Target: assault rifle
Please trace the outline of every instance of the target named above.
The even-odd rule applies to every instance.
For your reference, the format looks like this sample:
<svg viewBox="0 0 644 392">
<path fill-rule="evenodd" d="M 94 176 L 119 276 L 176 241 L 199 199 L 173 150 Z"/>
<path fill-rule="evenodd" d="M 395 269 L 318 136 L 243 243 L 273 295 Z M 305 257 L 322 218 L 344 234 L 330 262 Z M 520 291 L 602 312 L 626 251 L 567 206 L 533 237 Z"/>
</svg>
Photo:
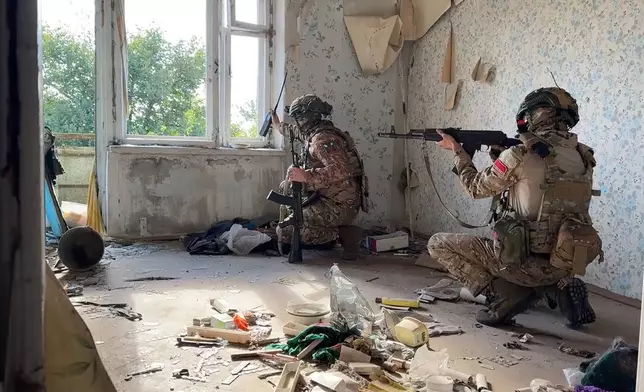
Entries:
<svg viewBox="0 0 644 392">
<path fill-rule="evenodd" d="M 412 129 L 409 133 L 403 134 L 395 133 L 395 128 L 392 126 L 390 133 L 378 133 L 379 138 L 380 137 L 423 140 L 439 142 L 443 137 L 437 133 L 437 129 L 441 129 L 444 133 L 453 137 L 457 142 L 461 144 L 465 152 L 472 158 L 476 151 L 480 151 L 483 145 L 490 146 L 501 146 L 507 148 L 517 145 L 522 144 L 520 140 L 507 137 L 505 133 L 501 131 L 477 130 L 463 130 L 460 128 L 438 128 Z"/>
<path fill-rule="evenodd" d="M 271 191 L 267 197 L 267 200 L 283 205 L 291 207 L 293 211 L 293 219 L 288 219 L 279 223 L 280 227 L 293 226 L 293 232 L 291 242 L 291 247 L 288 260 L 289 263 L 302 263 L 302 254 L 300 242 L 301 240 L 301 229 L 303 221 L 302 202 L 302 183 L 296 182 L 291 182 L 292 197 L 284 195 L 277 192 Z M 299 156 L 295 151 L 294 143 L 295 137 L 292 127 L 288 127 L 290 134 L 291 153 L 293 161 L 293 167 L 300 168 Z"/>
</svg>

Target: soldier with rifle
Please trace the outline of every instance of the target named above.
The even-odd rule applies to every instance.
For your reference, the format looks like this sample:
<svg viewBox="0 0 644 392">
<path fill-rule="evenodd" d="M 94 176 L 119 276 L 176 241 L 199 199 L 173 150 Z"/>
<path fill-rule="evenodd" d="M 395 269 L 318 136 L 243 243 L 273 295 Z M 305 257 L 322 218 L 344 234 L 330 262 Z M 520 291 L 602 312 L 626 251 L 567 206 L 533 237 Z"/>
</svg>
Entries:
<svg viewBox="0 0 644 392">
<path fill-rule="evenodd" d="M 592 189 L 595 160 L 593 150 L 580 142 L 571 129 L 579 122 L 578 103 L 568 92 L 558 87 L 537 89 L 526 96 L 517 113 L 518 140 L 506 138 L 501 131 L 419 130 L 404 134 L 383 134 L 387 137 L 433 140 L 442 148 L 452 152 L 455 172 L 468 195 L 475 199 L 494 198 L 490 238 L 457 233 L 437 233 L 432 236 L 427 244 L 429 255 L 443 265 L 468 288 L 474 296 L 485 294 L 488 307 L 476 313 L 476 320 L 482 324 L 493 326 L 510 322 L 514 316 L 524 311 L 545 294 L 552 309 L 558 306 L 566 316 L 568 327 L 575 328 L 595 321 L 595 314 L 588 300 L 587 288 L 582 280 L 576 277 L 585 275 L 587 265 L 596 259 L 603 260 L 602 243 L 589 214 L 590 198 L 600 193 Z M 490 145 L 493 163 L 479 172 L 472 162 L 472 156 L 482 145 Z M 459 220 L 460 225 L 468 228 L 479 227 L 466 224 Z"/>
<path fill-rule="evenodd" d="M 332 247 L 338 239 L 344 246 L 344 259 L 354 259 L 358 256 L 361 231 L 359 227 L 351 226 L 360 209 L 367 212 L 367 184 L 362 162 L 350 135 L 338 129 L 326 118 L 331 115 L 333 109 L 331 105 L 311 93 L 295 99 L 290 106 L 289 113 L 297 125 L 282 123 L 274 111 L 271 115 L 272 126 L 283 135 L 291 138 L 291 144 L 296 138 L 304 144 L 302 152 L 301 167 L 298 157 L 294 155 L 294 165 L 288 169 L 287 178 L 280 186 L 282 195 L 272 192 L 268 199 L 282 204 L 279 224 L 277 229 L 278 239 L 283 249 L 290 249 L 293 244 L 294 231 L 298 230 L 303 247 Z M 300 185 L 302 187 L 301 220 L 297 217 L 300 207 L 296 199 Z M 283 197 L 291 183 L 293 198 Z M 289 262 L 301 262 L 301 257 L 289 257 Z M 292 143 L 291 148 L 294 153 L 294 148 Z"/>
</svg>

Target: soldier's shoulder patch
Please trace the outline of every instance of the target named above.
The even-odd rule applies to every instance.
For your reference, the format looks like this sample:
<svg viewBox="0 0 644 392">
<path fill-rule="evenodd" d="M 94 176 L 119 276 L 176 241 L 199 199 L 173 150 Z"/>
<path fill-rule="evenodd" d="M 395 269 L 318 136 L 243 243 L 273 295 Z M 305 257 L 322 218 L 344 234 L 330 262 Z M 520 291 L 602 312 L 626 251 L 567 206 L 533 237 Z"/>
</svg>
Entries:
<svg viewBox="0 0 644 392">
<path fill-rule="evenodd" d="M 492 170 L 497 176 L 504 178 L 509 175 L 523 162 L 523 158 L 526 151 L 523 146 L 515 146 L 505 150 L 500 154 L 498 159 L 493 163 Z"/>
</svg>

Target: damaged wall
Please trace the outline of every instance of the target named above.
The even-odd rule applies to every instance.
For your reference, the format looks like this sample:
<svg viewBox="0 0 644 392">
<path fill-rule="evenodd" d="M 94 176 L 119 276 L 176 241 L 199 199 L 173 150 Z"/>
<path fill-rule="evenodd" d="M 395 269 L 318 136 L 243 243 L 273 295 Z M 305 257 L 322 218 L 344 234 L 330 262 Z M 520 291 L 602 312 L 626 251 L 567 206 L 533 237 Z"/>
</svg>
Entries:
<svg viewBox="0 0 644 392">
<path fill-rule="evenodd" d="M 604 241 L 606 263 L 592 265 L 584 279 L 620 294 L 640 299 L 642 286 L 642 256 L 644 252 L 644 199 L 642 189 L 644 159 L 642 133 L 643 85 L 636 82 L 644 72 L 644 27 L 641 23 L 644 4 L 635 1 L 617 2 L 537 0 L 528 3 L 508 0 L 465 1 L 447 13 L 414 48 L 414 61 L 410 76 L 410 127 L 461 127 L 465 129 L 498 129 L 512 136 L 516 128 L 514 117 L 522 98 L 534 88 L 554 85 L 547 68 L 553 72 L 559 85 L 569 91 L 579 102 L 581 120 L 575 130 L 580 136 L 580 141 L 596 148 L 595 188 L 602 188 L 603 195 L 592 202 L 591 213 Z M 419 144 L 415 143 L 411 154 L 413 167 L 419 174 L 423 186 L 412 192 L 413 217 L 419 229 L 429 234 L 441 231 L 463 231 L 442 209 L 428 182 Z M 469 222 L 483 222 L 490 201 L 472 201 L 465 195 L 456 177 L 450 171 L 452 163 L 450 155 L 432 146 L 428 147 L 439 192 L 450 207 Z M 453 24 L 456 78 L 464 80 L 457 109 L 450 111 L 443 110 L 444 86 L 439 81 L 450 20 Z M 469 76 L 479 56 L 497 66 L 496 76 L 491 84 L 474 83 Z M 479 168 L 489 163 L 488 155 L 480 153 L 475 161 Z"/>
<path fill-rule="evenodd" d="M 388 132 L 394 121 L 395 86 L 398 81 L 396 69 L 392 67 L 381 75 L 367 77 L 362 74 L 358 61 L 343 20 L 343 0 L 308 0 L 300 34 L 299 56 L 292 51 L 287 58 L 288 81 L 284 100 L 288 105 L 297 96 L 307 93 L 315 93 L 334 106 L 333 120 L 337 127 L 351 134 L 364 161 L 366 171 L 369 178 L 371 207 L 369 214 L 361 213 L 358 219 L 361 224 L 368 225 L 376 224 L 384 226 L 390 217 L 389 200 L 392 190 L 390 184 L 393 160 L 393 145 L 390 139 L 381 139 L 377 137 L 377 132 Z M 300 0 L 288 0 L 288 6 L 291 11 L 300 4 Z"/>
<path fill-rule="evenodd" d="M 108 182 L 110 189 L 107 220 L 108 236 L 139 238 L 137 237 L 175 236 L 206 229 L 219 220 L 241 217 L 249 218 L 269 213 L 277 215 L 278 209 L 276 205 L 265 200 L 267 194 L 284 179 L 284 154 L 279 151 L 244 151 L 242 156 L 237 150 L 215 150 L 192 148 L 113 146 L 108 149 Z"/>
</svg>

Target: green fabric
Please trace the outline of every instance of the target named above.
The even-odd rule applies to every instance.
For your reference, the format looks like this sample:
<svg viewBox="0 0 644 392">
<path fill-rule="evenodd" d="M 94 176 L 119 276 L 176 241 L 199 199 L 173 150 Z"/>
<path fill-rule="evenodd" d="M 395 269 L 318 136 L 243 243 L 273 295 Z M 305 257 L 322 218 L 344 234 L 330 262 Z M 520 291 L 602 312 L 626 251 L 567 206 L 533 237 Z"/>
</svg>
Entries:
<svg viewBox="0 0 644 392">
<path fill-rule="evenodd" d="M 611 349 L 595 360 L 584 363 L 580 367 L 585 373 L 581 381 L 581 385 L 590 386 L 594 386 L 608 391 L 631 392 L 635 392 L 637 361 L 638 351 L 636 347 L 627 345 L 621 341 L 616 341 Z"/>
<path fill-rule="evenodd" d="M 321 326 L 310 326 L 299 334 L 289 340 L 284 344 L 274 344 L 267 346 L 267 349 L 281 349 L 284 353 L 292 356 L 296 356 L 300 353 L 311 343 L 316 340 L 322 339 L 322 341 L 312 353 L 313 360 L 328 363 L 334 363 L 339 357 L 339 350 L 333 349 L 334 346 L 343 342 L 348 337 L 353 334 L 350 332 L 341 332 L 331 327 Z"/>
</svg>

